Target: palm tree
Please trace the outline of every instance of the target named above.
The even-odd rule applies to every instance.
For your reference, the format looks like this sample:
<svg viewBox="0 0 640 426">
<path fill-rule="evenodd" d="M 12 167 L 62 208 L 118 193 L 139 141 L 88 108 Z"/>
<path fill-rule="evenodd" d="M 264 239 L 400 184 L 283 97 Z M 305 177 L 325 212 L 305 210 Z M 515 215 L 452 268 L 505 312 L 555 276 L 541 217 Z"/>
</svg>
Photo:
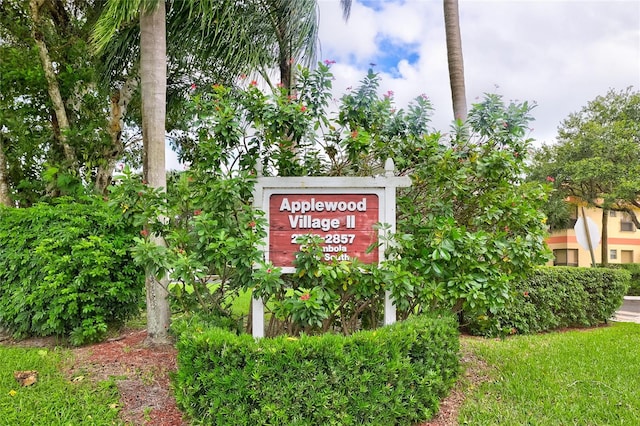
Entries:
<svg viewBox="0 0 640 426">
<path fill-rule="evenodd" d="M 450 83 L 452 98 L 454 118 L 463 122 L 467 120 L 467 108 L 465 87 L 463 57 L 459 19 L 458 0 L 443 0 L 447 51 Z"/>
<path fill-rule="evenodd" d="M 314 54 L 317 41 L 317 19 L 315 15 L 306 17 L 300 11 L 316 11 L 316 4 L 307 0 L 292 2 L 285 0 L 266 0 L 250 2 L 207 0 L 177 2 L 167 16 L 165 0 L 111 0 L 96 26 L 94 37 L 98 49 L 105 49 L 123 23 L 134 22 L 139 15 L 140 35 L 139 45 L 142 109 L 142 128 L 144 144 L 144 174 L 150 187 L 161 188 L 166 187 L 165 142 L 167 75 L 167 34 L 177 36 L 170 45 L 171 58 L 186 70 L 197 69 L 215 70 L 226 76 L 239 69 L 269 65 L 269 52 L 273 53 L 273 44 L 268 32 L 264 32 L 264 17 L 259 11 L 270 10 L 270 24 L 277 41 L 278 63 L 283 78 L 290 82 L 290 59 L 294 53 Z M 166 278 L 158 279 L 149 273 L 146 279 L 148 344 L 162 344 L 167 342 L 170 316 Z M 136 52 L 131 47 L 131 40 L 135 40 L 135 31 L 123 31 L 125 41 L 114 49 L 120 52 Z M 132 58 L 115 57 L 122 65 Z M 161 238 L 154 238 L 157 245 L 165 244 Z"/>
<path fill-rule="evenodd" d="M 155 6 L 151 5 L 141 9 L 140 18 L 140 70 L 142 110 L 142 126 L 144 150 L 143 168 L 145 178 L 151 188 L 166 188 L 165 131 L 166 107 L 166 39 L 165 0 L 159 0 Z M 161 279 L 152 274 L 147 274 L 146 281 L 147 328 L 149 344 L 163 344 L 169 342 L 169 334 L 170 308 L 168 298 L 168 278 L 165 274 Z M 165 245 L 164 239 L 159 236 L 152 236 L 156 244 Z"/>
<path fill-rule="evenodd" d="M 314 62 L 318 44 L 318 25 L 317 4 L 316 0 L 300 0 L 296 1 L 284 0 L 261 0 L 257 3 L 267 18 L 267 24 L 270 28 L 264 33 L 271 34 L 275 37 L 273 47 L 276 51 L 272 55 L 276 57 L 280 76 L 280 82 L 285 89 L 291 89 L 294 84 L 294 75 L 293 70 L 294 64 L 306 59 L 306 65 L 310 65 Z M 261 74 L 268 80 L 266 67 L 262 67 Z"/>
<path fill-rule="evenodd" d="M 118 28 L 123 23 L 132 21 L 139 15 L 140 35 L 140 68 L 142 115 L 142 129 L 144 149 L 143 174 L 149 186 L 157 189 L 166 187 L 165 135 L 167 73 L 166 44 L 166 13 L 164 0 L 114 0 L 109 2 L 105 11 L 96 25 L 94 39 L 99 49 L 104 48 Z M 152 345 L 169 343 L 170 307 L 168 297 L 168 277 L 164 276 L 159 278 L 152 273 L 147 272 L 145 283 L 146 290 L 148 343 Z M 160 236 L 152 236 L 153 241 L 160 246 L 167 245 Z"/>
</svg>

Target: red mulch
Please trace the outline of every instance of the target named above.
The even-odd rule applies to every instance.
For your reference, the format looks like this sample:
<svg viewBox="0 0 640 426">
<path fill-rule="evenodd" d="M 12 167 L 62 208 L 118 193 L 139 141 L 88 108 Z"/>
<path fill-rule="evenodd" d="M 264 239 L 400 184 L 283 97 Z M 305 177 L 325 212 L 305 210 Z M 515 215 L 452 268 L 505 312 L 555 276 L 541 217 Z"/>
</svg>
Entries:
<svg viewBox="0 0 640 426">
<path fill-rule="evenodd" d="M 121 407 L 120 416 L 123 421 L 132 425 L 176 426 L 187 425 L 176 405 L 170 382 L 169 373 L 176 371 L 176 349 L 172 345 L 153 347 L 145 346 L 146 330 L 129 331 L 117 338 L 101 343 L 74 349 L 75 361 L 69 372 L 72 376 L 87 374 L 93 380 L 106 380 L 114 376 L 121 396 Z"/>
</svg>

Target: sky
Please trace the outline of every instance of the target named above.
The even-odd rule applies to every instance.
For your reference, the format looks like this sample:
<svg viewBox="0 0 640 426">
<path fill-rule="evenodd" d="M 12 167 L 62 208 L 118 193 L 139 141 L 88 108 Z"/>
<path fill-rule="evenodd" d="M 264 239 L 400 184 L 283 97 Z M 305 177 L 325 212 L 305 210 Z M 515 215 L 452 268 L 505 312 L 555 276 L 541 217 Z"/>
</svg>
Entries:
<svg viewBox="0 0 640 426">
<path fill-rule="evenodd" d="M 469 106 L 480 101 L 486 92 L 501 95 L 505 101 L 535 101 L 530 135 L 538 144 L 554 142 L 559 124 L 572 113 L 577 112 L 590 101 L 612 89 L 618 91 L 631 86 L 640 91 L 640 0 L 459 0 L 459 7 L 467 102 Z M 339 98 L 350 86 L 355 88 L 364 77 L 371 63 L 377 64 L 372 69 L 381 75 L 380 93 L 393 91 L 397 107 L 403 107 L 417 95 L 426 94 L 435 108 L 432 124 L 437 131 L 448 132 L 453 117 L 448 72 L 442 0 L 353 0 L 350 18 L 344 22 L 339 0 L 319 0 L 321 59 L 333 60 L 334 94 Z"/>
<path fill-rule="evenodd" d="M 572 113 L 578 112 L 592 100 L 612 90 L 619 91 L 631 86 L 640 91 L 640 0 L 459 0 L 459 7 L 467 102 L 469 106 L 480 101 L 487 92 L 501 95 L 505 101 L 526 101 L 537 104 L 532 113 L 534 118 L 529 135 L 537 145 L 554 143 L 558 126 Z M 357 87 L 373 63 L 373 70 L 381 74 L 380 95 L 393 90 L 396 107 L 403 108 L 418 95 L 427 94 L 435 108 L 432 123 L 434 129 L 445 133 L 449 131 L 453 116 L 449 83 L 442 0 L 352 0 L 350 19 L 344 21 L 339 0 L 318 0 L 320 19 L 319 39 L 321 48 L 317 60 L 337 61 L 330 66 L 334 75 L 333 88 L 334 99 L 338 99 L 351 87 Z M 168 152 L 168 167 L 181 169 L 173 152 Z"/>
</svg>

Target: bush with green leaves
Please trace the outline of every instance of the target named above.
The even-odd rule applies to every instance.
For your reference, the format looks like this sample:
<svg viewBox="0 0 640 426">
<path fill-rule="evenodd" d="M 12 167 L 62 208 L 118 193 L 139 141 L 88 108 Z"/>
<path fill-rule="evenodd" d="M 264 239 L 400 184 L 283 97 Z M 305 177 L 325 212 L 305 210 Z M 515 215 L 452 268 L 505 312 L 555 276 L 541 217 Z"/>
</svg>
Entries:
<svg viewBox="0 0 640 426">
<path fill-rule="evenodd" d="M 511 297 L 504 309 L 496 313 L 469 317 L 471 330 L 475 333 L 493 336 L 519 333 L 526 334 L 549 331 L 557 328 L 595 326 L 609 321 L 621 304 L 630 282 L 630 272 L 620 269 L 598 268 L 554 267 L 541 267 L 532 272 L 527 278 L 515 281 L 511 287 Z"/>
<path fill-rule="evenodd" d="M 71 343 L 76 345 L 99 340 L 104 337 L 109 325 L 119 323 L 139 314 L 144 298 L 144 277 L 140 270 L 133 264 L 129 250 L 133 242 L 132 230 L 122 222 L 121 212 L 109 209 L 103 199 L 72 200 L 58 197 L 49 204 L 41 203 L 28 208 L 1 208 L 0 216 L 0 325 L 18 337 L 29 336 L 70 336 Z"/>
<path fill-rule="evenodd" d="M 626 270 L 630 272 L 631 276 L 630 284 L 626 295 L 633 296 L 640 296 L 640 264 L 621 264 L 621 268 Z"/>
<path fill-rule="evenodd" d="M 629 271 L 631 275 L 630 284 L 626 295 L 631 296 L 640 296 L 640 264 L 632 263 L 627 264 L 609 264 L 605 267 L 615 269 L 623 269 Z M 601 267 L 603 265 L 597 265 Z"/>
<path fill-rule="evenodd" d="M 256 341 L 249 335 L 239 335 L 217 328 L 210 328 L 193 318 L 190 323 L 178 324 L 178 370 L 174 377 L 177 404 L 198 424 L 235 425 L 346 425 L 367 424 L 371 425 L 412 424 L 429 419 L 437 412 L 439 401 L 456 381 L 459 369 L 457 324 L 451 313 L 423 315 L 374 331 L 361 331 L 349 336 L 332 335 L 267 338 Z"/>
<path fill-rule="evenodd" d="M 254 270 L 253 283 L 254 296 L 262 298 L 266 305 L 266 312 L 270 319 L 266 328 L 266 336 L 274 336 L 285 332 L 290 335 L 296 335 L 300 333 L 313 334 L 328 332 L 337 332 L 348 335 L 360 329 L 372 329 L 382 326 L 385 289 L 394 292 L 399 292 L 406 281 L 392 267 L 387 268 L 385 262 L 381 265 L 360 263 L 357 259 L 324 261 L 324 255 L 321 244 L 325 240 L 317 236 L 303 235 L 298 238 L 301 250 L 296 253 L 294 262 L 295 270 L 292 274 L 282 274 L 280 269 L 270 264 L 262 264 Z"/>
<path fill-rule="evenodd" d="M 295 91 L 280 87 L 265 95 L 253 81 L 244 87 L 204 87 L 193 92 L 189 110 L 192 115 L 189 128 L 174 134 L 180 157 L 191 165 L 167 195 L 149 193 L 140 182 L 124 184 L 114 202 L 134 208 L 137 227 L 164 237 L 168 249 L 159 248 L 141 237 L 134 256 L 150 272 L 173 271 L 174 289 L 186 309 L 208 309 L 211 304 L 224 311 L 223 303 L 239 289 L 252 289 L 265 298 L 273 319 L 290 323 L 283 329 L 290 332 L 342 329 L 347 333 L 364 324 L 377 325 L 384 290 L 392 291 L 400 317 L 441 307 L 458 312 L 497 312 L 508 299 L 510 281 L 547 260 L 545 219 L 540 209 L 549 188 L 544 184 L 523 182 L 531 140 L 526 137 L 532 106 L 526 102 L 505 104 L 498 95 L 488 95 L 472 108 L 468 122 L 443 135 L 429 127 L 432 105 L 425 95 L 418 96 L 404 109 L 395 107 L 392 92 L 379 96 L 380 75 L 370 70 L 360 85 L 341 97 L 337 112 L 330 112 L 331 67 L 321 63 L 315 70 L 298 69 Z M 282 277 L 274 266 L 263 263 L 255 245 L 264 234 L 264 219 L 251 210 L 251 184 L 256 165 L 261 163 L 264 175 L 352 175 L 369 176 L 383 172 L 385 159 L 393 158 L 399 173 L 412 176 L 413 187 L 399 192 L 397 235 L 384 235 L 388 243 L 387 259 L 378 269 L 344 261 L 330 265 L 319 263 L 312 274 L 299 270 L 297 275 Z"/>
<path fill-rule="evenodd" d="M 110 204 L 124 212 L 124 218 L 136 231 L 135 244 L 131 251 L 134 261 L 148 273 L 157 276 L 168 274 L 170 278 L 169 291 L 176 310 L 184 312 L 200 311 L 213 315 L 228 315 L 230 305 L 239 291 L 247 289 L 251 284 L 254 264 L 261 259 L 258 244 L 264 234 L 263 218 L 248 201 L 252 183 L 249 173 L 223 177 L 205 168 L 193 168 L 176 176 L 167 193 L 160 189 L 152 189 L 136 174 L 126 169 L 112 190 Z M 152 233 L 164 238 L 165 246 L 157 245 L 151 238 Z M 202 151 L 211 147 L 203 145 L 198 148 Z"/>
</svg>

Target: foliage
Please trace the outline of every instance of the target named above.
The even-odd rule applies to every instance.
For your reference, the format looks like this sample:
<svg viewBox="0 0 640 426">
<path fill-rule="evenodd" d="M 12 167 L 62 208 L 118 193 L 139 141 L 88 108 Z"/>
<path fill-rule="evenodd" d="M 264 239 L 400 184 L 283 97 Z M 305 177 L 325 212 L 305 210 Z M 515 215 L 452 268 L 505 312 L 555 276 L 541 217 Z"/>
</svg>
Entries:
<svg viewBox="0 0 640 426">
<path fill-rule="evenodd" d="M 105 173 L 111 175 L 115 162 L 124 159 L 131 165 L 142 164 L 140 133 L 141 119 L 140 97 L 135 88 L 139 75 L 139 45 L 140 31 L 137 19 L 141 4 L 154 5 L 154 1 L 38 1 L 43 42 L 54 65 L 54 82 L 47 82 L 33 36 L 34 25 L 28 1 L 0 0 L 0 58 L 0 135 L 8 163 L 10 186 L 13 198 L 21 206 L 28 206 L 48 195 L 74 195 L 79 186 L 93 189 Z M 317 2 L 310 0 L 242 1 L 190 1 L 168 2 L 167 18 L 168 90 L 168 129 L 180 127 L 185 116 L 185 98 L 193 85 L 209 86 L 217 81 L 232 85 L 242 73 L 260 72 L 264 74 L 279 62 L 314 62 L 317 45 Z M 49 86 L 55 83 L 59 88 L 70 127 L 67 132 L 61 131 L 52 107 Z M 58 179 L 46 180 L 44 174 L 50 166 L 56 168 L 61 179 L 75 178 L 74 192 L 58 187 Z M 60 140 L 64 137 L 75 152 L 75 167 L 64 157 Z M 130 85 L 134 88 L 125 97 L 123 88 Z"/>
<path fill-rule="evenodd" d="M 488 94 L 481 103 L 474 105 L 469 114 L 469 127 L 459 130 L 446 145 L 433 135 L 421 138 L 422 145 L 415 149 L 416 160 L 413 166 L 413 186 L 398 197 L 398 231 L 406 234 L 395 245 L 397 263 L 424 281 L 410 306 L 439 306 L 467 312 L 498 312 L 508 299 L 509 281 L 524 277 L 532 267 L 545 263 L 549 255 L 544 242 L 546 236 L 545 217 L 539 210 L 546 199 L 548 187 L 543 184 L 523 182 L 522 178 L 527 170 L 526 157 L 531 141 L 525 137 L 531 106 L 526 103 L 505 105 L 499 96 Z"/>
<path fill-rule="evenodd" d="M 95 382 L 88 380 L 69 380 L 68 376 L 59 370 L 61 364 L 70 362 L 72 355 L 67 350 L 35 348 L 31 349 L 16 347 L 0 346 L 0 396 L 0 415 L 4 423 L 13 425 L 26 424 L 52 425 L 67 424 L 116 425 L 121 424 L 118 418 L 119 406 L 119 394 L 114 380 Z M 28 387 L 21 387 L 14 378 L 14 372 L 34 370 L 38 372 L 38 383 Z"/>
<path fill-rule="evenodd" d="M 605 267 L 613 269 L 623 269 L 628 271 L 631 275 L 630 284 L 628 289 L 626 295 L 631 296 L 640 296 L 640 264 L 629 263 L 631 264 L 609 264 Z"/>
<path fill-rule="evenodd" d="M 432 417 L 437 409 L 439 399 L 450 389 L 458 374 L 458 338 L 455 320 L 449 315 L 422 316 L 378 330 L 359 332 L 347 337 L 330 334 L 320 336 L 282 337 L 257 341 L 247 334 L 239 336 L 217 328 L 207 328 L 195 322 L 184 328 L 178 340 L 178 371 L 174 379 L 177 390 L 176 398 L 179 405 L 194 421 L 203 424 L 270 424 L 274 425 L 305 424 L 411 424 Z"/>
<path fill-rule="evenodd" d="M 71 343 L 76 345 L 99 340 L 104 337 L 109 324 L 118 323 L 138 314 L 144 297 L 142 274 L 135 268 L 128 250 L 132 243 L 131 229 L 123 225 L 119 211 L 109 210 L 102 200 L 90 198 L 81 203 L 62 198 L 51 204 L 40 203 L 25 209 L 3 208 L 0 212 L 0 279 L 0 324 L 17 336 L 47 336 L 51 335 L 70 336 Z"/>
<path fill-rule="evenodd" d="M 636 226 L 640 225 L 635 216 L 633 208 L 640 206 L 638 199 L 640 160 L 640 93 L 629 88 L 621 91 L 610 90 L 605 96 L 598 96 L 579 111 L 570 115 L 560 124 L 557 144 L 540 148 L 534 157 L 531 180 L 553 182 L 556 198 L 563 200 L 569 195 L 592 206 L 613 210 L 624 211 L 630 215 Z M 562 227 L 563 215 L 556 221 L 553 214 L 549 214 L 552 228 Z M 546 207 L 552 213 L 556 205 Z"/>
<path fill-rule="evenodd" d="M 6 35 L 0 39 L 0 54 L 3 59 L 0 65 L 0 122 L 7 152 L 9 179 L 14 198 L 24 207 L 41 199 L 42 195 L 74 195 L 66 191 L 70 188 L 44 175 L 50 167 L 55 167 L 62 179 L 69 179 L 69 175 L 88 187 L 95 183 L 96 171 L 108 161 L 106 153 L 114 149 L 109 127 L 110 89 L 100 80 L 99 59 L 93 53 L 88 43 L 90 28 L 100 10 L 93 2 L 57 2 L 55 7 L 41 6 L 41 40 L 47 47 L 51 62 L 55 64 L 55 83 L 59 89 L 70 128 L 66 130 L 60 127 L 60 119 L 53 111 L 50 89 L 52 82 L 47 82 L 32 31 L 35 25 L 29 12 L 29 2 L 2 0 L 0 4 L 4 12 L 0 22 L 0 28 Z M 62 139 L 74 149 L 76 165 L 70 163 L 63 152 Z"/>
<path fill-rule="evenodd" d="M 525 334 L 543 332 L 566 327 L 574 327 L 595 326 L 609 321 L 621 304 L 629 285 L 630 275 L 627 271 L 601 268 L 549 267 L 538 268 L 528 278 L 517 280 L 512 284 L 510 301 L 499 313 L 482 315 L 470 319 L 472 332 L 492 336 L 518 333 Z"/>
<path fill-rule="evenodd" d="M 295 271 L 290 275 L 282 275 L 280 269 L 268 264 L 264 264 L 254 270 L 253 292 L 256 297 L 261 297 L 266 306 L 270 320 L 266 331 L 267 337 L 285 333 L 292 335 L 302 333 L 311 334 L 320 332 L 335 331 L 348 335 L 359 329 L 377 328 L 382 322 L 382 309 L 384 301 L 384 289 L 398 288 L 404 282 L 393 275 L 393 271 L 373 265 L 362 264 L 355 259 L 350 261 L 340 260 L 325 261 L 321 245 L 324 240 L 316 236 L 307 235 L 299 237 L 298 242 L 301 248 L 294 261 Z"/>
<path fill-rule="evenodd" d="M 514 336 L 507 339 L 463 339 L 462 345 L 471 359 L 477 359 L 481 373 L 485 380 L 465 391 L 465 400 L 458 417 L 459 424 L 481 425 L 568 424 L 594 425 L 633 424 L 640 422 L 640 355 L 637 348 L 640 343 L 640 325 L 631 323 L 616 323 L 609 327 L 525 336 Z"/>
<path fill-rule="evenodd" d="M 256 81 L 244 81 L 244 88 L 225 87 L 217 84 L 193 93 L 189 110 L 192 120 L 176 140 L 179 158 L 197 167 L 208 167 L 217 171 L 238 169 L 242 171 L 252 171 L 257 162 L 261 161 L 266 175 L 276 173 L 282 176 L 307 174 L 312 175 L 324 174 L 326 170 L 322 165 L 317 148 L 314 130 L 327 120 L 324 114 L 330 98 L 331 76 L 328 65 L 320 64 L 313 73 L 300 68 L 295 91 L 296 95 L 292 95 L 283 87 L 277 87 L 272 94 L 266 95 L 258 88 Z M 208 148 L 201 148 L 203 144 Z"/>
<path fill-rule="evenodd" d="M 168 193 L 149 187 L 139 176 L 126 169 L 111 193 L 110 205 L 121 211 L 128 224 L 139 231 L 132 253 L 134 261 L 154 277 L 170 273 L 169 290 L 174 299 L 176 309 L 189 312 L 195 309 L 212 314 L 224 314 L 228 312 L 233 296 L 250 285 L 253 265 L 261 258 L 257 246 L 263 235 L 263 217 L 247 203 L 252 183 L 250 174 L 245 173 L 226 178 L 209 172 L 207 168 L 193 168 L 177 176 Z M 161 247 L 150 240 L 153 233 L 166 240 L 166 247 Z M 199 152 L 216 148 L 205 144 L 198 146 Z"/>
<path fill-rule="evenodd" d="M 523 181 L 530 142 L 526 134 L 532 106 L 525 102 L 505 104 L 498 95 L 490 95 L 473 107 L 466 127 L 455 127 L 448 137 L 429 129 L 429 118 L 432 108 L 427 96 L 419 95 L 405 110 L 394 108 L 392 92 L 378 96 L 379 75 L 370 70 L 359 86 L 342 97 L 337 115 L 333 118 L 327 110 L 331 83 L 330 60 L 311 71 L 300 69 L 294 96 L 281 89 L 264 95 L 253 80 L 243 90 L 219 86 L 197 89 L 192 96 L 192 132 L 185 132 L 179 140 L 181 158 L 190 162 L 192 170 L 212 170 L 220 176 L 246 173 L 262 162 L 265 175 L 374 175 L 380 173 L 387 158 L 393 158 L 400 172 L 413 176 L 413 186 L 398 197 L 398 235 L 383 237 L 388 247 L 387 260 L 379 269 L 345 262 L 328 265 L 321 263 L 303 267 L 290 279 L 281 279 L 279 271 L 271 265 L 258 264 L 252 285 L 261 296 L 269 298 L 274 320 L 294 321 L 289 332 L 328 330 L 327 320 L 335 321 L 335 328 L 351 333 L 347 318 L 364 319 L 347 315 L 360 309 L 376 314 L 383 290 L 390 290 L 403 318 L 416 311 L 444 307 L 456 311 L 497 312 L 508 300 L 508 281 L 547 261 L 549 254 L 544 244 L 546 233 L 545 218 L 539 210 L 546 198 L 549 185 Z M 358 301 L 371 300 L 370 307 Z M 307 256 L 305 262 L 314 261 L 312 256 Z M 345 312 L 335 313 L 347 305 Z"/>
</svg>

